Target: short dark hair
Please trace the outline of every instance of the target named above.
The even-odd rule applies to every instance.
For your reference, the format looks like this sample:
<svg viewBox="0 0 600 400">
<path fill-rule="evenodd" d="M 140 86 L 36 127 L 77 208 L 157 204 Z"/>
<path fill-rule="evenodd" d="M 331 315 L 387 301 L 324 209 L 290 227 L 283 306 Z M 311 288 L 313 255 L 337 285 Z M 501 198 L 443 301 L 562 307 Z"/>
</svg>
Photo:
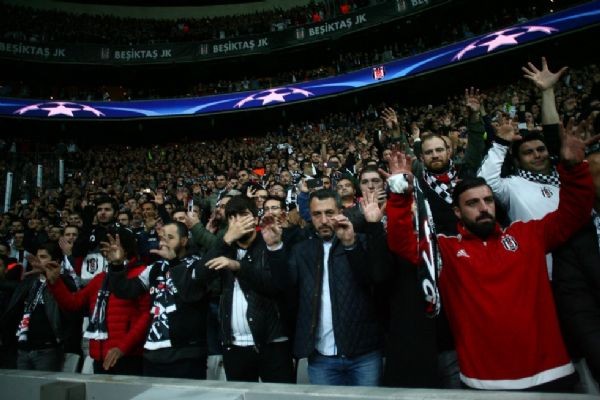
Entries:
<svg viewBox="0 0 600 400">
<path fill-rule="evenodd" d="M 515 158 L 519 159 L 519 151 L 521 146 L 526 143 L 530 141 L 537 140 L 541 141 L 547 147 L 545 139 L 543 135 L 535 131 L 531 132 L 531 131 L 523 135 L 521 140 L 514 141 L 512 144 L 512 153 Z"/>
<path fill-rule="evenodd" d="M 104 204 L 110 204 L 112 208 L 114 213 L 118 213 L 119 209 L 117 202 L 114 198 L 111 197 L 106 195 L 103 195 L 93 200 L 96 207 L 99 205 Z"/>
<path fill-rule="evenodd" d="M 385 182 L 385 177 L 382 175 L 377 166 L 364 166 L 359 173 L 358 177 L 359 183 L 362 178 L 363 174 L 370 172 L 374 172 L 377 173 Z"/>
<path fill-rule="evenodd" d="M 171 225 L 175 225 L 179 234 L 180 238 L 187 238 L 189 234 L 189 231 L 187 227 L 184 223 L 177 221 L 172 221 L 168 223 L 164 226 Z"/>
<path fill-rule="evenodd" d="M 122 210 L 118 212 L 117 215 L 118 216 L 122 214 L 126 214 L 130 220 L 134 217 L 133 216 L 131 212 L 132 211 L 126 210 Z"/>
<path fill-rule="evenodd" d="M 336 205 L 339 210 L 343 208 L 340 196 L 336 191 L 329 189 L 320 189 L 311 193 L 309 199 L 309 205 L 313 199 L 321 200 L 325 200 L 330 198 L 334 199 Z"/>
<path fill-rule="evenodd" d="M 50 256 L 52 261 L 62 261 L 63 257 L 63 254 L 61 249 L 57 243 L 48 241 L 48 242 L 42 244 L 37 247 L 36 251 L 37 253 L 37 250 L 46 250 Z"/>
<path fill-rule="evenodd" d="M 244 196 L 235 196 L 228 202 L 225 208 L 225 214 L 226 218 L 237 215 L 247 210 L 251 212 L 254 217 L 258 217 L 258 210 L 256 205 L 254 201 Z"/>
<path fill-rule="evenodd" d="M 187 209 L 184 207 L 177 207 L 173 210 L 172 214 L 174 215 L 175 213 L 182 212 L 187 213 Z"/>
<path fill-rule="evenodd" d="M 263 205 L 266 204 L 267 201 L 277 201 L 282 209 L 283 210 L 287 209 L 286 208 L 286 205 L 284 200 L 282 198 L 270 195 L 265 199 Z"/>
<path fill-rule="evenodd" d="M 140 207 L 146 204 L 151 204 L 154 209 L 155 209 L 156 211 L 157 207 L 156 203 L 152 200 L 146 199 L 148 200 L 146 200 L 142 202 L 141 201 Z"/>
<path fill-rule="evenodd" d="M 469 177 L 459 181 L 455 187 L 452 193 L 453 206 L 459 206 L 459 201 L 460 195 L 466 191 L 476 187 L 485 186 L 489 187 L 485 179 L 481 177 Z"/>
<path fill-rule="evenodd" d="M 355 178 L 348 174 L 343 174 L 337 181 L 338 185 L 341 181 L 345 180 L 349 181 L 355 190 L 357 189 L 357 184 Z"/>
</svg>

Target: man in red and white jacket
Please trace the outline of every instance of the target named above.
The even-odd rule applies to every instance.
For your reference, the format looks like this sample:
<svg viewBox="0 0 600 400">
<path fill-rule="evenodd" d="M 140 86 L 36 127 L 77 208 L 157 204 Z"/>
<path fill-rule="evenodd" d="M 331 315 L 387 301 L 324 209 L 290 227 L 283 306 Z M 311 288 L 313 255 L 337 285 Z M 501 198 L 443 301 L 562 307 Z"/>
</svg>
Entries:
<svg viewBox="0 0 600 400">
<path fill-rule="evenodd" d="M 496 221 L 493 193 L 483 178 L 466 179 L 457 184 L 453 193 L 453 210 L 459 220 L 457 236 L 437 235 L 437 242 L 444 267 L 438 273 L 437 282 L 455 340 L 459 361 L 462 382 L 471 388 L 497 390 L 515 389 L 566 390 L 574 383 L 574 370 L 562 339 L 546 268 L 545 255 L 564 242 L 588 220 L 594 198 L 592 182 L 587 163 L 583 163 L 585 143 L 562 129 L 561 164 L 558 168 L 561 185 L 559 208 L 542 219 L 526 222 L 516 221 L 503 230 Z M 427 257 L 427 251 L 414 234 L 412 212 L 413 197 L 408 194 L 412 181 L 409 158 L 397 152 L 393 156 L 392 174 L 388 182 L 393 193 L 388 203 L 388 243 L 392 251 L 415 264 Z M 425 266 L 432 263 L 425 260 Z"/>
<path fill-rule="evenodd" d="M 79 291 L 72 293 L 58 277 L 60 268 L 54 268 L 52 266 L 42 269 L 46 275 L 49 289 L 62 310 L 73 312 L 88 309 L 90 317 L 90 322 L 84 336 L 90 339 L 90 355 L 94 361 L 94 374 L 105 374 L 142 375 L 143 369 L 143 362 L 142 355 L 144 342 L 151 322 L 150 305 L 150 295 L 146 294 L 135 299 L 123 299 L 108 290 L 108 279 L 107 272 L 101 272 Z M 136 240 L 133 232 L 126 228 L 121 228 L 116 232 L 127 256 L 128 261 L 124 267 L 128 278 L 135 278 L 147 267 L 138 257 Z"/>
</svg>

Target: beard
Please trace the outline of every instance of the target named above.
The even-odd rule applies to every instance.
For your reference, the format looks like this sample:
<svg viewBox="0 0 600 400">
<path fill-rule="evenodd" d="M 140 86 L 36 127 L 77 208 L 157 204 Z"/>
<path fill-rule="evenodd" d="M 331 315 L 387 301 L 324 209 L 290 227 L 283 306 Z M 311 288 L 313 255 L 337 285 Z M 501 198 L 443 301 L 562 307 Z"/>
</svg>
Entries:
<svg viewBox="0 0 600 400">
<path fill-rule="evenodd" d="M 332 239 L 334 235 L 334 230 L 330 227 L 326 227 L 329 229 L 321 229 L 317 230 L 317 233 L 320 238 L 326 241 L 330 241 Z"/>
<path fill-rule="evenodd" d="M 434 162 L 432 162 L 427 166 L 427 170 L 432 173 L 435 174 L 440 174 L 448 171 L 449 169 L 449 161 L 437 160 L 436 160 L 434 166 Z"/>
<path fill-rule="evenodd" d="M 487 213 L 483 213 L 474 221 L 463 221 L 464 226 L 472 233 L 482 239 L 485 239 L 490 236 L 493 232 L 495 228 L 496 222 L 495 218 L 491 215 Z"/>
</svg>

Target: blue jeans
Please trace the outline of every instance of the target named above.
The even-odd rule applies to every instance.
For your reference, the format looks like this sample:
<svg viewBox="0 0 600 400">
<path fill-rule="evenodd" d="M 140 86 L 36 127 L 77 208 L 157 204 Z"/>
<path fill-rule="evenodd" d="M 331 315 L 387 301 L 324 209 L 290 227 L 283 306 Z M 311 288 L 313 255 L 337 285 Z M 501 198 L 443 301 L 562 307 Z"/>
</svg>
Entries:
<svg viewBox="0 0 600 400">
<path fill-rule="evenodd" d="M 315 351 L 308 359 L 308 373 L 310 384 L 331 385 L 360 386 L 376 386 L 380 385 L 383 368 L 381 351 L 375 351 L 351 358 L 339 356 L 324 356 Z"/>
</svg>

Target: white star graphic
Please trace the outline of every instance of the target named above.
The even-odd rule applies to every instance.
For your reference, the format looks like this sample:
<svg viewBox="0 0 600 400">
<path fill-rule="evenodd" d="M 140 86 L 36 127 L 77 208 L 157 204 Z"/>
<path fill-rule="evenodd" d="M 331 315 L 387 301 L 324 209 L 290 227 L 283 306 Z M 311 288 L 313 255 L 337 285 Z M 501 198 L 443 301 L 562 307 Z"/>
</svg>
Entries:
<svg viewBox="0 0 600 400">
<path fill-rule="evenodd" d="M 488 47 L 487 51 L 488 53 L 492 51 L 501 46 L 518 44 L 516 38 L 524 34 L 524 32 L 509 35 L 505 35 L 501 33 L 494 39 L 488 42 L 484 43 L 478 45 L 478 47 L 482 47 L 486 46 Z"/>
<path fill-rule="evenodd" d="M 527 28 L 527 33 L 536 32 L 542 32 L 548 34 L 558 31 L 557 29 L 549 27 L 543 26 L 528 26 L 523 28 Z"/>
<path fill-rule="evenodd" d="M 476 42 L 473 42 L 468 45 L 462 50 L 454 57 L 454 60 L 460 60 L 467 52 L 476 48 L 477 48 Z"/>
<path fill-rule="evenodd" d="M 243 99 L 234 105 L 234 108 L 239 108 L 241 107 L 248 102 L 254 100 L 254 94 Z"/>
<path fill-rule="evenodd" d="M 292 88 L 292 90 L 291 94 L 301 94 L 307 97 L 314 95 L 313 93 L 303 89 L 297 88 Z"/>
<path fill-rule="evenodd" d="M 285 102 L 285 96 L 284 94 L 276 93 L 276 89 L 271 89 L 273 90 L 268 90 L 269 94 L 263 97 L 256 97 L 257 100 L 262 100 L 262 105 L 265 105 L 274 102 Z"/>
<path fill-rule="evenodd" d="M 18 109 L 20 110 L 15 111 L 15 114 L 17 114 L 21 115 L 26 113 L 29 111 L 38 110 L 40 104 L 34 104 Z"/>
<path fill-rule="evenodd" d="M 98 110 L 87 105 L 81 105 L 83 106 L 82 111 L 87 111 L 92 113 L 98 117 L 106 115 L 104 114 Z"/>
<path fill-rule="evenodd" d="M 73 111 L 77 111 L 81 109 L 78 108 L 66 107 L 64 102 L 57 102 L 58 106 L 57 107 L 47 108 L 42 108 L 40 109 L 48 111 L 48 116 L 60 115 L 64 115 L 72 117 L 74 117 L 73 112 Z"/>
</svg>

